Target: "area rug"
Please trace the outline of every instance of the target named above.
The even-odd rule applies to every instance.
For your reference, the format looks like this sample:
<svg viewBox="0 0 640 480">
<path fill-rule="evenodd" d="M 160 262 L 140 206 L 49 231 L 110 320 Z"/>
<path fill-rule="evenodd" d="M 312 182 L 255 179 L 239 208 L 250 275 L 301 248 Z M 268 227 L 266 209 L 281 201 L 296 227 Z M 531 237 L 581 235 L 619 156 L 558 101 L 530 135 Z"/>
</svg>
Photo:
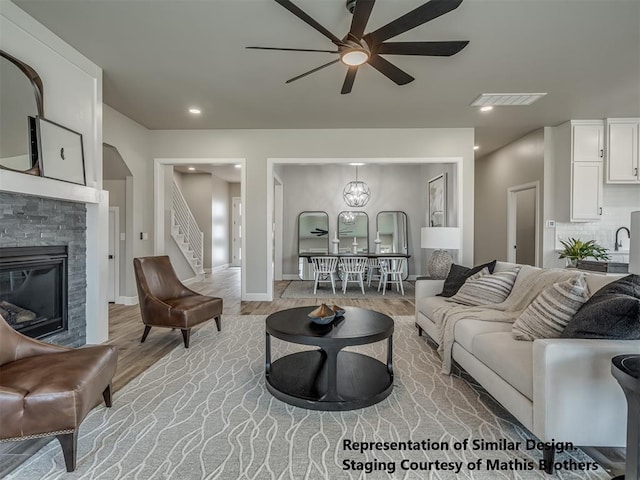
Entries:
<svg viewBox="0 0 640 480">
<path fill-rule="evenodd" d="M 331 284 L 322 283 L 318 287 L 316 296 L 313 292 L 314 281 L 291 281 L 281 295 L 281 298 L 291 299 L 306 298 L 348 298 L 359 299 L 368 297 L 385 298 L 405 298 L 409 300 L 413 300 L 415 296 L 415 288 L 413 283 L 407 281 L 403 282 L 404 294 L 396 290 L 396 286 L 387 289 L 385 295 L 382 294 L 382 289 L 378 292 L 377 287 L 374 283 L 369 287 L 365 284 L 365 292 L 364 296 L 358 284 L 353 283 L 349 283 L 346 294 L 342 294 L 342 288 L 340 282 L 336 285 L 336 292 L 334 296 Z"/>
<path fill-rule="evenodd" d="M 395 317 L 394 350 L 395 383 L 392 395 L 373 407 L 345 412 L 318 412 L 290 406 L 272 397 L 264 387 L 264 316 L 225 316 L 221 333 L 210 322 L 194 331 L 189 349 L 178 347 L 115 394 L 112 408 L 96 407 L 84 421 L 79 432 L 77 471 L 67 474 L 58 441 L 52 441 L 6 478 L 10 479 L 172 479 L 189 480 L 214 479 L 427 479 L 549 479 L 543 471 L 517 469 L 518 465 L 536 465 L 541 456 L 538 450 L 491 451 L 471 449 L 472 442 L 526 442 L 534 437 L 485 395 L 459 376 L 440 375 L 440 362 L 434 349 L 415 333 L 412 316 Z M 609 476 L 599 466 L 596 471 L 562 469 L 554 479 L 605 479 Z M 558 455 L 557 460 L 571 465 L 593 461 L 578 449 Z M 304 348 L 273 339 L 273 358 Z M 387 354 L 385 341 L 356 349 L 381 359 Z M 400 442 L 417 448 L 397 449 Z"/>
</svg>

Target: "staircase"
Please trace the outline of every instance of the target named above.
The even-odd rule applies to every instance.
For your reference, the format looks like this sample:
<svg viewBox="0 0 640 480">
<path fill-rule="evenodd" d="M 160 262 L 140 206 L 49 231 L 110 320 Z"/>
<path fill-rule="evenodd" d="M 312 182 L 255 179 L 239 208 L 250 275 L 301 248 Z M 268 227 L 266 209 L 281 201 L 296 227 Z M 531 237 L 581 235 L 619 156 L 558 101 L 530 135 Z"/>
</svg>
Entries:
<svg viewBox="0 0 640 480">
<path fill-rule="evenodd" d="M 192 268 L 196 275 L 204 275 L 203 262 L 203 251 L 204 237 L 203 233 L 199 228 L 192 213 L 187 204 L 182 193 L 174 180 L 172 187 L 171 229 L 171 235 L 182 252 L 185 258 Z"/>
</svg>

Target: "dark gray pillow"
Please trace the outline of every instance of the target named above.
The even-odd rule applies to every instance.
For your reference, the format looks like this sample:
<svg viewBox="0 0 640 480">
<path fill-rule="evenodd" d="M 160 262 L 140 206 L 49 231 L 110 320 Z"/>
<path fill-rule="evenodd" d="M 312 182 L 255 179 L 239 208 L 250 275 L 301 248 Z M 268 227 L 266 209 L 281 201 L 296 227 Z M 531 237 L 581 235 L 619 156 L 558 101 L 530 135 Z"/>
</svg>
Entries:
<svg viewBox="0 0 640 480">
<path fill-rule="evenodd" d="M 443 290 L 438 296 L 447 297 L 451 297 L 455 295 L 469 277 L 479 272 L 484 268 L 488 268 L 490 273 L 493 273 L 497 261 L 494 260 L 485 264 L 476 266 L 472 268 L 465 267 L 460 265 L 452 264 L 448 275 L 444 282 Z"/>
<path fill-rule="evenodd" d="M 605 286 L 596 292 L 578 311 L 562 333 L 561 338 L 626 339 L 632 340 L 640 338 L 640 275 L 628 275 Z"/>
</svg>

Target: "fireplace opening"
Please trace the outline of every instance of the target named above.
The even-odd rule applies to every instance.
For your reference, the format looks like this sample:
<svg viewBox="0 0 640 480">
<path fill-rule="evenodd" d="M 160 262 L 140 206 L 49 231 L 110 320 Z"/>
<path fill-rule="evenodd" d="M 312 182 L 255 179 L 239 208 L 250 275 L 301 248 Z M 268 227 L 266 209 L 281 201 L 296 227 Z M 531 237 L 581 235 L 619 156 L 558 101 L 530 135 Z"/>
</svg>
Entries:
<svg viewBox="0 0 640 480">
<path fill-rule="evenodd" d="M 16 331 L 33 338 L 41 338 L 67 329 L 67 264 L 68 254 L 66 246 L 39 246 L 37 247 L 20 247 L 0 248 L 0 314 Z"/>
</svg>

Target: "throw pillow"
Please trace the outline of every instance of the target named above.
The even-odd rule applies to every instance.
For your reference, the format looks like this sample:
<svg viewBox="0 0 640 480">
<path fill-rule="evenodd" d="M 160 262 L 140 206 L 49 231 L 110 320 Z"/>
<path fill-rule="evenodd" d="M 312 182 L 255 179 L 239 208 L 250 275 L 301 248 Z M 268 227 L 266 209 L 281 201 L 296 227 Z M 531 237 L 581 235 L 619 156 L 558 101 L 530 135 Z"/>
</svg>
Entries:
<svg viewBox="0 0 640 480">
<path fill-rule="evenodd" d="M 522 313 L 514 323 L 512 329 L 512 334 L 515 339 L 532 341 L 537 338 L 556 338 L 560 336 L 567 325 L 582 305 L 587 301 L 588 295 L 584 274 L 580 274 L 575 277 L 562 282 L 556 283 L 544 289 Z"/>
<path fill-rule="evenodd" d="M 485 264 L 476 266 L 472 268 L 468 268 L 460 265 L 452 264 L 448 275 L 444 282 L 443 290 L 438 296 L 451 297 L 455 295 L 469 277 L 481 271 L 485 268 L 489 268 L 489 273 L 493 273 L 496 264 L 496 260 L 494 260 Z"/>
<path fill-rule="evenodd" d="M 510 294 L 520 268 L 519 267 L 510 270 L 482 276 L 467 280 L 453 297 L 446 300 L 469 306 L 478 306 L 502 303 Z"/>
<path fill-rule="evenodd" d="M 622 339 L 640 339 L 640 275 L 629 275 L 606 285 L 592 295 L 578 311 L 562 333 L 561 337 L 566 338 Z"/>
</svg>

